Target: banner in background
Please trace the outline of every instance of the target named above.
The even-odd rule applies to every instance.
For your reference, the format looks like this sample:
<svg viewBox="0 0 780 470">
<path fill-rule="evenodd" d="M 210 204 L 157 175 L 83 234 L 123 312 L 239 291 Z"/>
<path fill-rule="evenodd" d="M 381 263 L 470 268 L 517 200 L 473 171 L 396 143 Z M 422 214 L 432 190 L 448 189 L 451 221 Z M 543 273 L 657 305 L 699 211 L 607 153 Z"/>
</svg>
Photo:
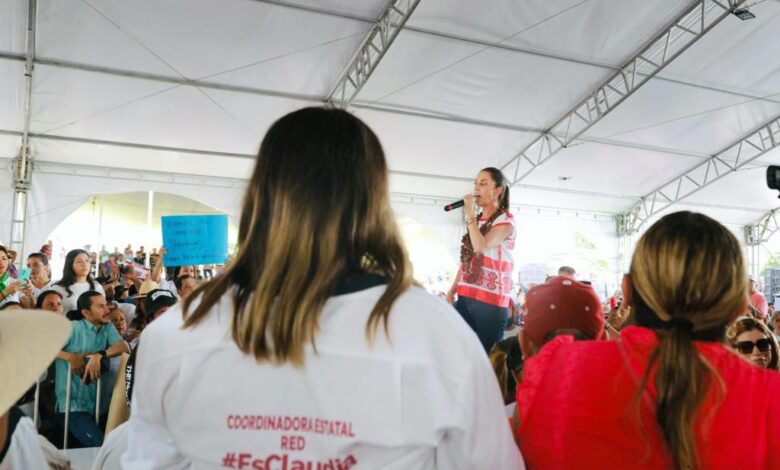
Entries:
<svg viewBox="0 0 780 470">
<path fill-rule="evenodd" d="M 164 260 L 165 266 L 178 266 L 212 264 L 223 264 L 228 258 L 228 220 L 227 215 L 189 215 L 187 216 L 162 216 L 162 225 L 163 244 L 167 251 Z"/>
</svg>

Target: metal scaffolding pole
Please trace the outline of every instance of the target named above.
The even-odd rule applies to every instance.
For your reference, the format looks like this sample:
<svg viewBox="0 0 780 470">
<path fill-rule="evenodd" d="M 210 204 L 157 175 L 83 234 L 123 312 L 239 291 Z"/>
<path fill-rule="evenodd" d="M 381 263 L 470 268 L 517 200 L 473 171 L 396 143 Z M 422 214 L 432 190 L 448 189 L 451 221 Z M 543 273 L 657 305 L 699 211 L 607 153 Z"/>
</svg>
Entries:
<svg viewBox="0 0 780 470">
<path fill-rule="evenodd" d="M 28 200 L 32 174 L 32 156 L 30 150 L 29 140 L 31 113 L 32 86 L 34 66 L 37 6 L 37 0 L 29 0 L 28 7 L 26 42 L 25 83 L 24 118 L 24 128 L 19 155 L 15 163 L 13 180 L 14 186 L 14 198 L 10 238 L 10 246 L 17 254 L 15 263 L 20 266 L 24 258 L 24 242 L 26 229 Z"/>
<path fill-rule="evenodd" d="M 762 239 L 760 238 L 761 230 L 760 225 L 754 224 L 756 225 L 748 225 L 744 227 L 744 240 L 747 254 L 748 274 L 752 276 L 756 279 L 760 279 L 760 249 L 762 245 Z"/>
<path fill-rule="evenodd" d="M 349 64 L 341 74 L 336 85 L 329 95 L 328 101 L 335 106 L 346 108 L 356 96 L 372 74 L 418 5 L 421 0 L 389 0 L 387 4 Z"/>
<path fill-rule="evenodd" d="M 725 2 L 718 0 L 699 0 L 693 4 L 607 80 L 562 117 L 548 130 L 517 154 L 500 169 L 507 170 L 514 164 L 512 183 L 516 184 L 573 142 L 581 135 L 619 105 L 672 61 L 734 11 L 744 4 L 746 0 L 729 0 Z"/>
</svg>

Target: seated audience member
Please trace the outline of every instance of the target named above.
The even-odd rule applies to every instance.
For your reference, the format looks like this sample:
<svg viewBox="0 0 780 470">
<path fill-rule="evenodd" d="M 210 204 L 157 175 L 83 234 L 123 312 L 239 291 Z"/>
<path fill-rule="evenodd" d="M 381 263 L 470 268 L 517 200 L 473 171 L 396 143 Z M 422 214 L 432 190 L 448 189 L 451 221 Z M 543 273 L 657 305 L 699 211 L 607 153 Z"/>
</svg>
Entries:
<svg viewBox="0 0 780 470">
<path fill-rule="evenodd" d="M 518 435 L 520 447 L 531 468 L 727 469 L 736 466 L 748 468 L 780 468 L 780 408 L 772 405 L 780 392 L 780 374 L 751 366 L 724 346 L 727 325 L 746 308 L 747 279 L 741 245 L 728 229 L 704 215 L 681 211 L 663 217 L 640 238 L 622 291 L 638 326 L 623 328 L 620 341 L 574 341 L 568 337 L 558 338 L 545 346 L 537 356 L 526 362 L 517 398 L 520 421 Z"/>
<path fill-rule="evenodd" d="M 63 310 L 62 295 L 57 291 L 53 290 L 49 290 L 41 293 L 37 298 L 35 308 L 37 309 L 51 311 L 59 314 L 63 314 Z"/>
<path fill-rule="evenodd" d="M 768 303 L 765 296 L 758 290 L 757 281 L 753 276 L 749 276 L 749 303 L 758 313 L 757 319 L 758 318 L 765 322 L 768 322 L 769 316 Z"/>
<path fill-rule="evenodd" d="M 498 385 L 478 337 L 450 306 L 413 283 L 411 266 L 390 207 L 387 166 L 379 139 L 362 121 L 341 109 L 307 108 L 286 115 L 271 126 L 261 145 L 241 213 L 237 256 L 224 271 L 147 327 L 138 350 L 127 450 L 120 461 L 124 469 L 224 467 L 225 455 L 244 448 L 239 465 L 263 466 L 266 461 L 289 461 L 290 468 L 440 469 L 524 469 L 523 461 L 510 433 Z M 276 425 L 276 418 L 300 421 L 305 430 L 288 442 L 289 432 Z"/>
<path fill-rule="evenodd" d="M 12 302 L 19 303 L 19 293 L 23 286 L 23 282 L 19 281 L 12 277 L 9 271 L 9 267 L 11 264 L 11 258 L 8 250 L 4 247 L 0 245 L 0 305 L 7 302 Z"/>
<path fill-rule="evenodd" d="M 560 277 L 568 277 L 574 279 L 576 275 L 576 272 L 574 268 L 569 266 L 561 266 L 558 271 L 557 276 Z"/>
<path fill-rule="evenodd" d="M 18 272 L 15 265 L 16 260 L 18 255 L 16 251 L 7 248 L 7 252 L 9 259 L 9 265 L 7 271 L 9 273 L 10 277 L 14 279 L 18 279 Z"/>
<path fill-rule="evenodd" d="M 62 278 L 51 286 L 51 287 L 62 295 L 63 305 L 64 312 L 69 312 L 77 308 L 77 301 L 82 293 L 89 291 L 95 291 L 103 295 L 105 294 L 103 287 L 95 281 L 90 273 L 91 266 L 90 261 L 90 256 L 87 251 L 79 249 L 74 249 L 67 253 Z"/>
<path fill-rule="evenodd" d="M 33 253 L 28 256 L 27 263 L 27 267 L 32 271 L 25 292 L 26 295 L 32 298 L 31 305 L 34 305 L 41 292 L 50 290 L 52 285 L 49 274 L 48 258 L 42 253 Z"/>
<path fill-rule="evenodd" d="M 174 284 L 177 296 L 180 300 L 185 298 L 194 291 L 197 285 L 197 281 L 194 277 L 185 274 L 178 277 L 174 279 Z"/>
<path fill-rule="evenodd" d="M 728 335 L 732 347 L 742 358 L 756 366 L 762 368 L 767 368 L 773 370 L 780 370 L 778 366 L 779 361 L 777 341 L 767 326 L 759 320 L 747 317 L 741 317 L 729 328 Z"/>
<path fill-rule="evenodd" d="M 71 327 L 70 323 L 62 317 L 34 311 L 4 312 L 0 317 L 0 377 L 2 381 L 0 388 L 0 470 L 70 469 L 70 464 L 67 458 L 42 437 L 38 435 L 34 422 L 12 406 L 46 369 L 68 337 Z"/>
<path fill-rule="evenodd" d="M 511 336 L 496 343 L 489 353 L 489 360 L 495 372 L 504 400 L 504 404 L 507 405 L 507 415 L 511 417 L 514 411 L 514 407 L 516 391 L 516 384 L 520 382 L 521 378 L 523 362 L 522 354 L 517 336 Z"/>
<path fill-rule="evenodd" d="M 72 322 L 73 328 L 69 338 L 62 350 L 57 356 L 56 367 L 56 382 L 57 410 L 60 422 L 64 424 L 64 413 L 66 409 L 66 397 L 68 362 L 72 368 L 69 430 L 80 443 L 88 447 L 96 447 L 101 445 L 103 438 L 101 427 L 94 420 L 97 392 L 96 382 L 102 375 L 101 358 L 112 358 L 129 351 L 127 344 L 119 335 L 109 318 L 106 302 L 102 294 L 96 291 L 87 291 L 80 295 L 78 301 L 78 310 L 83 318 Z M 109 405 L 101 394 L 101 409 L 98 413 L 103 420 Z M 110 396 L 110 388 L 103 383 L 103 390 L 107 389 Z"/>
<path fill-rule="evenodd" d="M 12 301 L 7 301 L 0 304 L 0 311 L 4 311 L 9 310 L 7 311 L 16 310 L 20 310 L 22 309 L 22 305 L 18 302 Z"/>
<path fill-rule="evenodd" d="M 177 299 L 170 290 L 156 289 L 148 293 L 145 299 L 145 306 L 144 311 L 148 313 L 148 320 L 146 324 L 150 323 L 166 312 L 169 308 L 177 303 Z M 129 358 L 124 372 L 126 381 L 125 388 L 127 403 L 131 404 L 133 386 L 135 373 L 135 366 L 137 354 L 140 345 L 140 341 L 135 341 L 133 345 L 131 354 Z"/>
<path fill-rule="evenodd" d="M 552 278 L 546 283 L 530 289 L 526 297 L 527 311 L 524 327 L 520 334 L 519 339 L 524 358 L 527 359 L 538 352 L 543 345 L 560 335 L 571 335 L 577 340 L 587 340 L 602 339 L 605 322 L 601 302 L 592 287 L 581 283 L 568 277 L 558 276 Z"/>
<path fill-rule="evenodd" d="M 50 241 L 48 244 L 42 245 L 39 251 L 39 252 L 43 254 L 50 260 L 51 260 L 52 254 L 52 246 Z M 51 273 L 49 270 L 49 277 L 51 277 Z"/>
<path fill-rule="evenodd" d="M 137 338 L 150 321 L 151 317 L 146 312 L 146 301 L 148 293 L 159 288 L 158 284 L 148 279 L 140 286 L 138 294 L 132 297 L 135 306 L 134 317 L 128 324 L 126 339 L 130 343 L 131 349 L 135 346 Z"/>
<path fill-rule="evenodd" d="M 115 327 L 120 336 L 124 337 L 127 332 L 127 324 L 124 312 L 120 309 L 118 304 L 114 302 L 114 303 L 109 304 L 109 317 L 112 323 Z"/>
<path fill-rule="evenodd" d="M 623 326 L 634 324 L 633 317 L 631 314 L 631 307 L 622 302 L 618 307 L 614 308 L 606 315 L 605 330 L 605 339 L 616 340 L 620 338 L 620 331 Z"/>
<path fill-rule="evenodd" d="M 177 299 L 181 300 L 182 298 L 178 291 L 179 290 L 176 284 L 178 280 L 186 276 L 192 279 L 192 283 L 197 285 L 197 279 L 196 274 L 197 270 L 195 266 L 170 266 L 165 268 L 166 272 L 167 278 L 162 278 L 162 271 L 165 266 L 165 257 L 167 250 L 162 246 L 159 251 L 160 258 L 151 273 L 151 280 L 159 284 L 159 288 L 173 292 Z"/>
<path fill-rule="evenodd" d="M 775 337 L 780 339 L 780 311 L 776 311 L 772 316 L 770 321 L 769 326 L 773 329 Z"/>
</svg>

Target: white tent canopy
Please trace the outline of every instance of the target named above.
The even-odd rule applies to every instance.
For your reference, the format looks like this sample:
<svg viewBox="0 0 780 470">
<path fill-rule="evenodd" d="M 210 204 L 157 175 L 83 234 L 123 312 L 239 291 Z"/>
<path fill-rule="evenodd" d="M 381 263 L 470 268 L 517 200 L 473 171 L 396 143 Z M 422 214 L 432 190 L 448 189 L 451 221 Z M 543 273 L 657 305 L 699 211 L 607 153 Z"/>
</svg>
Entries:
<svg viewBox="0 0 780 470">
<path fill-rule="evenodd" d="M 376 131 L 384 145 L 392 172 L 391 190 L 402 213 L 405 204 L 426 201 L 431 224 L 456 233 L 458 224 L 433 205 L 468 193 L 475 173 L 484 166 L 502 167 L 593 92 L 694 4 L 717 10 L 716 4 L 747 4 L 756 18 L 745 22 L 729 14 L 572 143 L 533 170 L 511 189 L 514 205 L 601 215 L 626 213 L 645 197 L 780 115 L 780 1 L 757 1 L 603 0 L 421 0 L 349 107 Z M 260 141 L 270 124 L 283 114 L 303 106 L 323 104 L 387 5 L 387 0 L 137 0 L 60 0 L 56 1 L 0 0 L 0 158 L 13 159 L 18 155 L 25 126 L 25 69 L 28 4 L 37 3 L 29 135 L 34 171 L 26 246 L 37 247 L 64 215 L 93 193 L 155 189 L 190 196 L 234 215 Z M 777 205 L 775 195 L 764 187 L 762 167 L 780 161 L 780 151 L 772 150 L 670 207 L 705 212 L 733 226 L 752 224 Z M 11 160 L 6 177 L 0 175 L 0 201 L 9 219 L 12 202 Z M 2 239 L 10 230 L 9 220 L 1 221 Z M 504 169 L 512 179 L 514 165 Z"/>
</svg>

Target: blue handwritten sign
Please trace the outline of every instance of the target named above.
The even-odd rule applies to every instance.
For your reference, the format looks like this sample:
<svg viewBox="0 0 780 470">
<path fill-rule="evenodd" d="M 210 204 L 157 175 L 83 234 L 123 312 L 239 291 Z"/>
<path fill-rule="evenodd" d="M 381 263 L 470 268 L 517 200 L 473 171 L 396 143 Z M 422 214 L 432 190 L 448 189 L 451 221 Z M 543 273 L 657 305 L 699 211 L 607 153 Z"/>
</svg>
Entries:
<svg viewBox="0 0 780 470">
<path fill-rule="evenodd" d="M 163 243 L 167 251 L 164 260 L 165 266 L 179 266 L 209 264 L 221 264 L 225 262 L 228 256 L 228 224 L 227 215 L 195 215 L 191 216 L 162 216 L 162 223 Z"/>
</svg>

